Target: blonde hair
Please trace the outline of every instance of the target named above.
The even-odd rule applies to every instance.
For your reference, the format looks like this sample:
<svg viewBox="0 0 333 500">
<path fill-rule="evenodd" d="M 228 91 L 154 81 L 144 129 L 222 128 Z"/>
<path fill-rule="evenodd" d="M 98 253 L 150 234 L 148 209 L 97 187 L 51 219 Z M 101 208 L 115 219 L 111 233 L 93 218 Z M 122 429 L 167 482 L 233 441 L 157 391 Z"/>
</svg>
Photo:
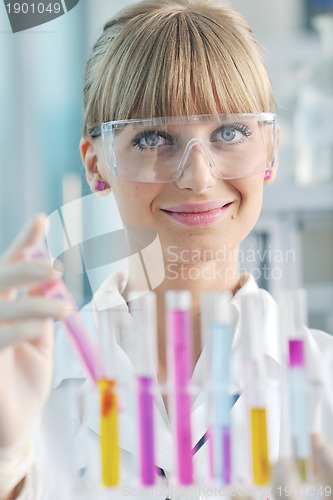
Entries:
<svg viewBox="0 0 333 500">
<path fill-rule="evenodd" d="M 267 112 L 272 110 L 275 102 L 263 54 L 246 20 L 231 7 L 214 0 L 143 0 L 123 10 L 106 24 L 102 34 L 94 46 L 86 67 L 86 76 L 83 90 L 84 98 L 84 135 L 99 126 L 102 122 L 133 118 L 146 118 L 158 116 L 175 116 L 185 114 L 209 114 L 239 112 Z"/>
</svg>

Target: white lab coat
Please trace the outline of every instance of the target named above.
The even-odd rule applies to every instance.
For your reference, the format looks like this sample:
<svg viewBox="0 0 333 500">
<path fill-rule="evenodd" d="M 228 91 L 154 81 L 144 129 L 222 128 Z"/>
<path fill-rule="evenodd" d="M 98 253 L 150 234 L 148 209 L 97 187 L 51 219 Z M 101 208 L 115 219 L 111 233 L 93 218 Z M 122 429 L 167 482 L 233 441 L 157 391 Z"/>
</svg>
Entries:
<svg viewBox="0 0 333 500">
<path fill-rule="evenodd" d="M 55 362 L 53 387 L 35 435 L 36 468 L 28 475 L 25 488 L 19 498 L 23 500 L 50 500 L 142 498 L 162 499 L 166 497 L 167 487 L 171 488 L 171 498 L 191 498 L 196 499 L 214 496 L 223 498 L 223 490 L 208 491 L 205 482 L 208 475 L 208 442 L 193 456 L 197 485 L 191 489 L 189 496 L 162 480 L 150 491 L 143 492 L 137 485 L 136 411 L 133 393 L 122 391 L 119 418 L 119 444 L 121 451 L 121 485 L 114 489 L 101 487 L 99 435 L 99 405 L 97 392 L 86 378 L 85 373 L 72 350 L 63 331 L 60 327 L 56 333 Z M 276 304 L 270 294 L 259 288 L 251 276 L 243 274 L 241 288 L 231 301 L 238 310 L 241 293 L 257 292 L 263 302 L 263 338 L 266 366 L 266 377 L 269 387 L 268 435 L 270 459 L 274 461 L 285 452 L 285 445 L 280 439 L 281 407 L 277 380 L 280 374 L 279 345 Z M 248 447 L 248 432 L 244 397 L 241 395 L 232 409 L 232 429 L 234 481 L 244 485 L 248 480 L 250 454 Z M 160 396 L 155 409 L 155 421 L 157 436 L 156 465 L 162 468 L 169 479 L 172 474 L 174 461 L 172 447 L 173 440 L 168 419 Z M 126 303 L 122 296 L 127 283 L 127 273 L 119 272 L 105 282 L 95 296 L 97 303 L 103 307 L 120 304 L 120 321 L 126 323 L 131 320 Z M 311 380 L 317 380 L 321 369 L 323 352 L 327 356 L 333 356 L 333 338 L 323 332 L 306 330 L 307 356 Z M 314 404 L 311 424 L 313 429 L 326 431 L 333 414 L 332 396 L 328 385 L 324 388 L 325 396 L 320 404 Z M 205 393 L 201 391 L 194 401 L 192 408 L 193 447 L 207 430 Z M 238 321 L 233 342 L 234 392 L 241 393 L 243 384 L 240 366 L 241 329 Z M 120 387 L 133 383 L 133 367 L 125 351 L 119 345 L 117 353 L 117 365 Z M 89 304 L 80 312 L 93 339 L 95 337 L 94 306 Z M 194 370 L 192 382 L 199 383 L 203 380 L 204 350 Z M 78 391 L 84 395 L 85 408 L 83 422 L 79 424 Z"/>
</svg>

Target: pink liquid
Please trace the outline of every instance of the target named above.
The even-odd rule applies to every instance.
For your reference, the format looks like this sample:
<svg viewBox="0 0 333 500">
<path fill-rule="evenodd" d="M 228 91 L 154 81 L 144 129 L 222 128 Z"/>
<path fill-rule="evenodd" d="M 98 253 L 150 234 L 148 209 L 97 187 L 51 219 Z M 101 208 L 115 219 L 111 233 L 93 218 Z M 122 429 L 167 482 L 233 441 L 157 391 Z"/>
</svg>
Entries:
<svg viewBox="0 0 333 500">
<path fill-rule="evenodd" d="M 43 290 L 45 291 L 46 295 L 52 298 L 61 298 L 72 304 L 73 308 L 71 314 L 62 321 L 76 350 L 91 379 L 95 383 L 97 383 L 97 375 L 96 371 L 97 357 L 95 350 L 85 326 L 81 318 L 74 300 L 68 291 L 64 282 L 62 280 L 52 283 L 48 283 L 43 286 Z"/>
<path fill-rule="evenodd" d="M 175 424 L 177 464 L 178 468 L 178 480 L 181 485 L 188 485 L 193 484 L 193 459 L 191 433 L 191 399 L 188 393 L 188 386 L 191 375 L 191 340 L 190 311 L 168 311 L 168 322 L 169 332 L 171 339 L 173 365 L 174 399 Z"/>
<path fill-rule="evenodd" d="M 153 400 L 153 380 L 149 377 L 138 377 L 138 396 L 139 418 L 139 433 L 140 455 L 140 465 L 141 481 L 142 485 L 147 486 L 154 485 L 156 480 L 155 463 L 154 436 Z"/>
</svg>

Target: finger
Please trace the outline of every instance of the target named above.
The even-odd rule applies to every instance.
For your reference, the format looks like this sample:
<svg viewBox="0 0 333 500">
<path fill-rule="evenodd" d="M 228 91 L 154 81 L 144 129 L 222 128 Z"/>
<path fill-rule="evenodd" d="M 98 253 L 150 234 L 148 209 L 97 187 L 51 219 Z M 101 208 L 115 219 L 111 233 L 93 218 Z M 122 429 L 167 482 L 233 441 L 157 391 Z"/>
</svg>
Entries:
<svg viewBox="0 0 333 500">
<path fill-rule="evenodd" d="M 245 499 L 250 500 L 254 500 L 253 496 L 251 496 L 247 493 L 245 487 L 244 490 L 240 487 L 238 488 L 236 487 L 232 489 L 232 497 L 231 495 L 232 500 L 243 500 Z M 254 492 L 255 494 L 255 491 Z"/>
<path fill-rule="evenodd" d="M 11 321 L 19 321 L 23 319 L 38 319 L 47 318 L 62 319 L 66 317 L 73 308 L 73 306 L 62 300 L 45 298 L 46 297 L 36 298 L 28 298 L 30 297 L 13 301 L 4 301 L 0 302 L 0 321 L 4 322 Z"/>
<path fill-rule="evenodd" d="M 29 341 L 42 336 L 42 333 L 48 329 L 49 325 L 49 320 L 45 319 L 38 320 L 27 320 L 23 322 L 7 325 L 4 327 L 0 328 L 0 350 L 9 346 L 25 341 Z"/>
<path fill-rule="evenodd" d="M 28 342 L 33 346 L 38 349 L 38 351 L 46 355 L 50 355 L 54 346 L 53 323 L 52 319 L 39 320 L 43 322 L 42 334 L 35 337 Z"/>
<path fill-rule="evenodd" d="M 272 488 L 274 497 L 289 500 L 302 500 L 302 491 L 297 468 L 294 460 L 290 459 L 281 459 L 273 466 L 272 477 Z"/>
<path fill-rule="evenodd" d="M 16 288 L 43 282 L 51 282 L 61 278 L 61 273 L 53 269 L 51 265 L 45 262 L 37 261 L 33 262 L 19 261 L 17 262 L 0 267 L 0 291 L 5 291 Z"/>
<path fill-rule="evenodd" d="M 315 457 L 316 467 L 317 473 L 321 482 L 322 482 L 323 486 L 329 486 L 331 489 L 331 494 L 333 494 L 333 447 L 319 435 L 315 435 L 313 438 L 314 453 Z"/>
<path fill-rule="evenodd" d="M 47 218 L 46 214 L 38 214 L 25 225 L 16 238 L 2 257 L 2 261 L 6 262 L 18 259 L 22 257 L 25 249 L 32 247 L 40 242 L 44 239 L 46 232 L 45 226 Z"/>
</svg>

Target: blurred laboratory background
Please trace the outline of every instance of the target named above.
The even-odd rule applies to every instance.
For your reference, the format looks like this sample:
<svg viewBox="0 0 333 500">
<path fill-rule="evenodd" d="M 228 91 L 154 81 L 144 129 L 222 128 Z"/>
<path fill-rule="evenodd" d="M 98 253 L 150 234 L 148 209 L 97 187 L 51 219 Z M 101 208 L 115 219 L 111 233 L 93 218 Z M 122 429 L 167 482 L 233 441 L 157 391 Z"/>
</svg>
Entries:
<svg viewBox="0 0 333 500">
<path fill-rule="evenodd" d="M 262 216 L 241 249 L 240 269 L 252 271 L 259 285 L 276 294 L 285 287 L 306 287 L 309 299 L 309 326 L 333 333 L 333 84 L 333 0 L 230 0 L 230 4 L 245 15 L 263 48 L 276 96 L 281 134 L 279 153 L 279 170 L 276 182 L 265 188 Z M 4 250 L 25 222 L 38 211 L 48 213 L 55 229 L 49 243 L 57 257 L 70 245 L 79 245 L 82 241 L 121 228 L 121 222 L 112 198 L 102 202 L 89 194 L 78 149 L 82 120 L 81 90 L 85 63 L 91 48 L 105 21 L 122 7 L 131 4 L 134 0 L 80 0 L 77 6 L 68 13 L 45 25 L 13 34 L 4 7 L 0 7 L 0 134 L 1 148 L 0 217 L 0 253 Z M 84 268 L 71 273 L 65 261 L 65 276 L 80 303 L 86 302 L 107 270 L 102 268 L 99 276 L 90 277 Z"/>
</svg>

